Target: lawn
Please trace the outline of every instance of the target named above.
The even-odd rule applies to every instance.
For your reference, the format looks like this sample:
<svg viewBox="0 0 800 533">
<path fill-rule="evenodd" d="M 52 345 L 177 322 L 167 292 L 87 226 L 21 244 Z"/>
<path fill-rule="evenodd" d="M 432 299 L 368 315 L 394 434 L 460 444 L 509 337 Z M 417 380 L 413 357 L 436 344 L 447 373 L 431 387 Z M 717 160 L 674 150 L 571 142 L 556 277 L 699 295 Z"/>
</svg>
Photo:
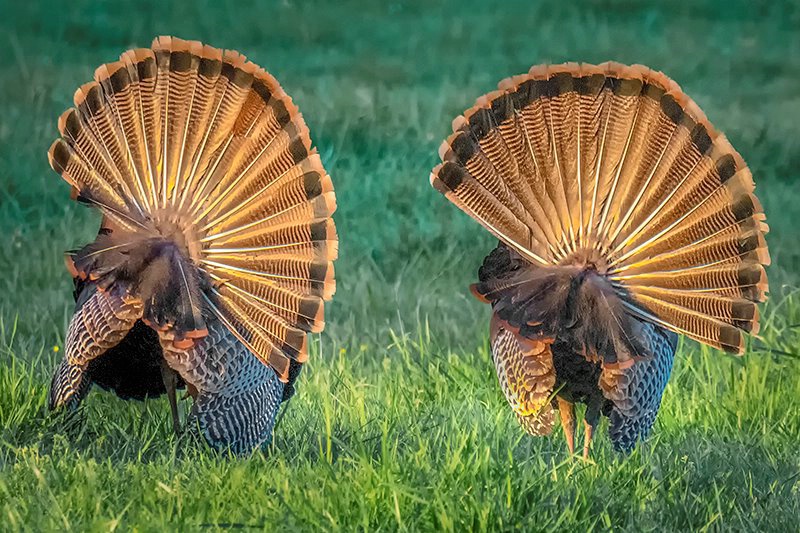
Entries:
<svg viewBox="0 0 800 533">
<path fill-rule="evenodd" d="M 634 531 L 707 530 L 800 530 L 800 137 L 800 7 L 794 2 L 587 2 L 359 2 L 184 2 L 174 5 L 157 1 L 0 2 L 0 296 L 0 530 L 150 530 L 244 527 L 259 530 L 601 530 Z M 771 228 L 771 298 L 763 309 L 763 335 L 740 360 L 683 340 L 652 438 L 627 458 L 614 454 L 602 427 L 589 462 L 568 455 L 560 431 L 538 440 L 522 434 L 498 387 L 487 345 L 489 309 L 470 297 L 467 287 L 493 243 L 491 237 L 429 187 L 428 175 L 453 118 L 505 76 L 525 72 L 533 63 L 608 60 L 646 64 L 675 78 L 750 163 Z M 269 452 L 234 461 L 180 441 L 172 435 L 167 400 L 127 403 L 99 390 L 88 396 L 85 423 L 68 431 L 45 412 L 48 386 L 71 311 L 71 285 L 61 253 L 93 238 L 99 216 L 69 200 L 69 189 L 48 166 L 45 152 L 56 135 L 56 119 L 98 64 L 113 60 L 128 47 L 145 46 L 158 34 L 171 34 L 240 50 L 273 73 L 301 108 L 337 189 L 339 208 L 335 217 L 341 238 L 337 295 L 329 307 L 327 330 L 316 338 L 295 397 L 285 408 Z"/>
</svg>

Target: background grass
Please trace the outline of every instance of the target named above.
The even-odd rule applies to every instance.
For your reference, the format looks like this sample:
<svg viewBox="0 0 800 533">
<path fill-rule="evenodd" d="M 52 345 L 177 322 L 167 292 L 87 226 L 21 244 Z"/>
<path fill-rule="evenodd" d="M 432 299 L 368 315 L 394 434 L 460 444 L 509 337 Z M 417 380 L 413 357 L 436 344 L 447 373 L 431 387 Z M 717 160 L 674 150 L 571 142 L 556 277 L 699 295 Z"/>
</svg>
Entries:
<svg viewBox="0 0 800 533">
<path fill-rule="evenodd" d="M 797 531 L 800 512 L 800 294 L 800 194 L 800 9 L 795 2 L 620 2 L 508 1 L 496 6 L 488 2 L 187 2 L 149 1 L 0 2 L 0 339 L 0 529 L 161 530 L 168 524 L 184 529 L 243 525 L 257 529 L 387 530 L 579 530 L 591 528 L 640 531 L 723 529 Z M 485 343 L 489 309 L 470 298 L 467 289 L 493 239 L 429 188 L 427 178 L 451 119 L 504 77 L 526 71 L 532 63 L 611 60 L 649 64 L 679 81 L 750 163 L 771 225 L 771 299 L 764 309 L 763 338 L 740 360 L 683 341 L 652 440 L 625 459 L 613 454 L 603 428 L 589 463 L 567 456 L 560 431 L 540 440 L 523 436 L 499 391 Z M 338 191 L 341 257 L 337 264 L 338 291 L 294 398 L 277 428 L 271 453 L 233 461 L 177 442 L 171 434 L 166 402 L 126 403 L 107 393 L 93 392 L 87 402 L 86 424 L 68 433 L 45 413 L 47 387 L 71 310 L 70 282 L 61 260 L 62 251 L 93 239 L 99 217 L 69 201 L 67 186 L 47 167 L 46 150 L 56 134 L 56 119 L 95 67 L 130 47 L 147 46 L 157 34 L 172 34 L 240 50 L 275 74 L 302 109 Z"/>
</svg>

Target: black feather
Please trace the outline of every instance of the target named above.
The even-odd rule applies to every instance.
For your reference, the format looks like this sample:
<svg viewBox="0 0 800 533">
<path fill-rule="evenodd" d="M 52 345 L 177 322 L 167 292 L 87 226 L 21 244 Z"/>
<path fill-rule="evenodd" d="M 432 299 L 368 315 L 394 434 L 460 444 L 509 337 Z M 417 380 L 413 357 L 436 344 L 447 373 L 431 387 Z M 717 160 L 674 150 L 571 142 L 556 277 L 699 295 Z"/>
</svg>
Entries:
<svg viewBox="0 0 800 533">
<path fill-rule="evenodd" d="M 480 281 L 474 289 L 490 302 L 496 314 L 513 328 L 518 328 L 521 335 L 532 339 L 555 338 L 582 351 L 589 357 L 598 357 L 606 363 L 615 363 L 632 359 L 652 356 L 647 347 L 641 343 L 641 322 L 626 312 L 618 293 L 604 276 L 591 269 L 568 266 L 536 266 L 528 262 L 512 249 L 501 243 L 486 258 L 478 273 Z"/>
<path fill-rule="evenodd" d="M 139 321 L 121 342 L 90 362 L 87 369 L 88 377 L 103 389 L 113 391 L 121 398 L 127 400 L 143 400 L 147 398 L 158 397 L 166 392 L 161 370 L 163 354 L 156 332 Z M 184 388 L 185 384 L 184 380 L 178 376 L 178 388 Z"/>
</svg>

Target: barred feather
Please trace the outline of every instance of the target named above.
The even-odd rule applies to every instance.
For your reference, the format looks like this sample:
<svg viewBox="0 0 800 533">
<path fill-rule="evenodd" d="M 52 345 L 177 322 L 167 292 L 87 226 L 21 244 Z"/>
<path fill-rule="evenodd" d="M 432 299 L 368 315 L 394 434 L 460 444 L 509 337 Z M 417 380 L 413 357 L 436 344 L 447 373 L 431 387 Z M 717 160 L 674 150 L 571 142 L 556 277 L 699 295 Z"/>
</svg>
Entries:
<svg viewBox="0 0 800 533">
<path fill-rule="evenodd" d="M 536 435 L 545 435 L 551 432 L 554 421 L 554 413 L 551 403 L 556 382 L 555 370 L 549 341 L 529 341 L 508 329 L 508 325 L 500 321 L 495 314 L 491 322 L 490 341 L 492 354 L 502 390 L 522 426 L 530 433 Z"/>
</svg>

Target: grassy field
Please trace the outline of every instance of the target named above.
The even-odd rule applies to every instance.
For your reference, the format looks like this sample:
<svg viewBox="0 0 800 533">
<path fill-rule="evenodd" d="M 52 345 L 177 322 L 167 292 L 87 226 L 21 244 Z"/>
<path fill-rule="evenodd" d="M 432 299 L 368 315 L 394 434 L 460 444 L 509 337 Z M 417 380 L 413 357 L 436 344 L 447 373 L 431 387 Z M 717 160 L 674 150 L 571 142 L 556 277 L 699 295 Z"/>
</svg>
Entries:
<svg viewBox="0 0 800 533">
<path fill-rule="evenodd" d="M 184 529 L 242 527 L 267 530 L 602 530 L 633 531 L 708 530 L 796 531 L 800 526 L 800 211 L 800 8 L 793 2 L 646 3 L 637 1 L 547 2 L 348 2 L 185 2 L 174 5 L 154 0 L 52 3 L 0 1 L 0 254 L 0 530 L 161 530 L 169 524 Z M 469 297 L 467 289 L 493 240 L 428 186 L 428 175 L 452 118 L 504 77 L 526 71 L 532 63 L 611 60 L 649 64 L 676 78 L 750 163 L 771 225 L 771 299 L 764 308 L 763 338 L 740 360 L 683 341 L 652 439 L 626 458 L 614 455 L 602 427 L 590 461 L 569 457 L 560 431 L 540 440 L 524 436 L 502 398 L 487 349 L 488 308 Z M 276 75 L 301 108 L 337 188 L 340 207 L 336 219 L 341 238 L 337 293 L 294 398 L 286 408 L 269 453 L 234 461 L 180 443 L 171 435 L 166 400 L 130 404 L 97 390 L 88 398 L 86 424 L 69 434 L 45 413 L 48 380 L 72 309 L 70 283 L 61 252 L 93 238 L 99 217 L 68 200 L 68 187 L 47 167 L 46 150 L 56 134 L 56 119 L 97 65 L 160 34 L 172 34 L 240 50 Z"/>
</svg>

